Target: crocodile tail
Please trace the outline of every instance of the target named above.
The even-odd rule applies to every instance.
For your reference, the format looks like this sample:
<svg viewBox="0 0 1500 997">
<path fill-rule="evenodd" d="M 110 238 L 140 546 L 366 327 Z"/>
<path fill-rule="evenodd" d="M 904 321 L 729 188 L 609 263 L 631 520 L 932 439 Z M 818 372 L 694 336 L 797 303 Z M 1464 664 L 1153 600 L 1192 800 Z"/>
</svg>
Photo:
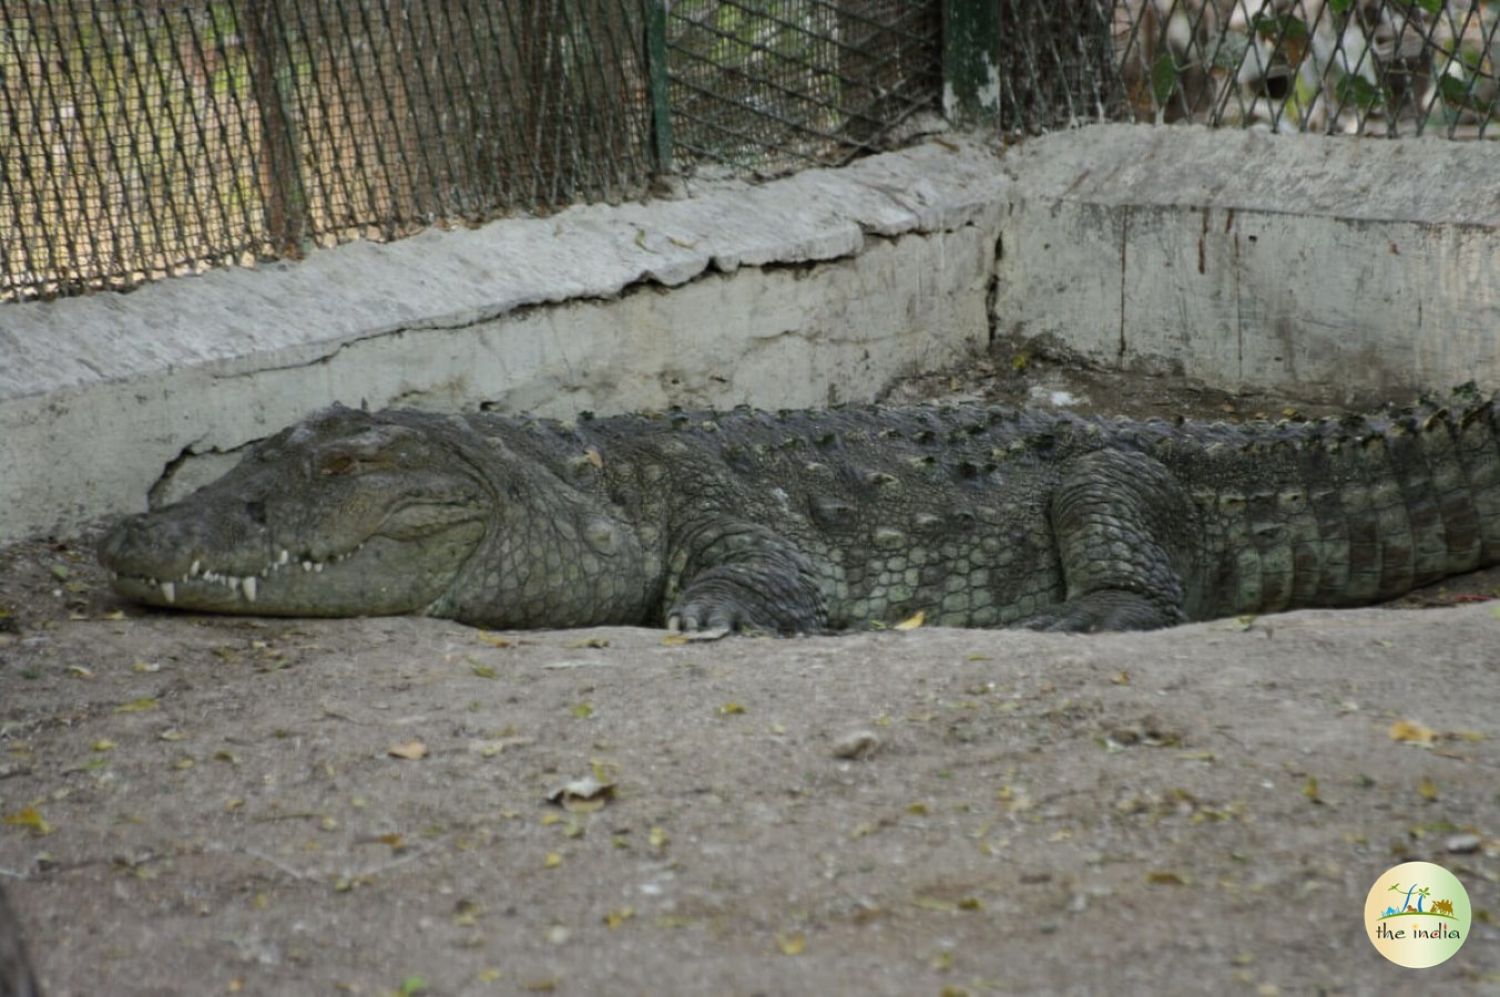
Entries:
<svg viewBox="0 0 1500 997">
<path fill-rule="evenodd" d="M 1312 463 L 1313 476 L 1326 469 L 1335 496 L 1323 496 L 1319 526 L 1342 518 L 1343 559 L 1335 557 L 1317 586 L 1319 597 L 1302 604 L 1355 604 L 1389 599 L 1440 579 L 1500 561 L 1500 442 L 1494 397 L 1484 398 L 1467 385 L 1444 400 L 1425 400 L 1413 408 L 1369 419 L 1343 433 L 1319 434 L 1327 460 Z M 1339 525 L 1331 528 L 1334 539 L 1342 536 Z"/>
<path fill-rule="evenodd" d="M 1478 399 L 1472 383 L 1455 391 L 1455 397 L 1469 403 L 1456 416 L 1449 416 L 1456 454 L 1463 470 L 1475 517 L 1481 552 L 1480 563 L 1486 565 L 1500 563 L 1500 394 Z"/>
<path fill-rule="evenodd" d="M 1353 416 L 1273 429 L 1244 427 L 1233 448 L 1222 437 L 1208 468 L 1209 478 L 1198 477 L 1194 497 L 1205 514 L 1208 548 L 1219 552 L 1201 589 L 1206 615 L 1317 606 L 1359 605 L 1389 599 L 1442 578 L 1500 562 L 1500 416 L 1497 401 L 1466 386 L 1443 398 L 1375 416 Z"/>
</svg>

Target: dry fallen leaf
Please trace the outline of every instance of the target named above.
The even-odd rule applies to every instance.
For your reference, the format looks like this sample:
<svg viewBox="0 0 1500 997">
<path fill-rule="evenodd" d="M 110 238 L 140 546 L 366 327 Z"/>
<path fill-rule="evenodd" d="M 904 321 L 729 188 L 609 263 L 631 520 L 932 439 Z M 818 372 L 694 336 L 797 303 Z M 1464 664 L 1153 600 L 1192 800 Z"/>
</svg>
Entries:
<svg viewBox="0 0 1500 997">
<path fill-rule="evenodd" d="M 53 828 L 41 815 L 35 807 L 29 806 L 17 812 L 3 816 L 3 823 L 10 826 L 27 827 L 35 836 L 43 836 L 51 833 Z"/>
<path fill-rule="evenodd" d="M 1388 732 L 1391 739 L 1399 742 L 1412 743 L 1420 745 L 1430 745 L 1434 743 L 1438 736 L 1436 731 L 1418 722 L 1403 719 L 1393 723 Z"/>
<path fill-rule="evenodd" d="M 623 923 L 631 918 L 635 915 L 635 909 L 631 906 L 625 906 L 615 910 L 607 912 L 603 919 L 608 928 L 613 929 L 619 928 Z"/>
<path fill-rule="evenodd" d="M 918 610 L 909 617 L 894 625 L 892 629 L 899 631 L 909 631 L 922 627 L 925 621 L 925 612 L 922 610 Z"/>
<path fill-rule="evenodd" d="M 544 862 L 544 867 L 549 869 L 558 867 L 563 863 L 563 858 L 561 854 L 557 852 L 548 852 L 545 857 Z"/>
<path fill-rule="evenodd" d="M 427 756 L 428 750 L 424 743 L 419 740 L 414 740 L 409 742 L 401 743 L 391 746 L 388 750 L 388 756 L 409 760 L 420 760 Z"/>
<path fill-rule="evenodd" d="M 564 645 L 566 649 L 587 649 L 592 648 L 597 649 L 609 647 L 610 643 L 607 638 L 594 636 L 575 640 L 569 642 Z"/>
<path fill-rule="evenodd" d="M 922 909 L 940 912 L 955 912 L 958 908 L 957 903 L 939 898 L 920 896 L 913 899 L 913 904 Z"/>
<path fill-rule="evenodd" d="M 597 448 L 592 446 L 585 449 L 585 456 L 590 464 L 597 468 L 603 469 L 604 461 L 602 455 Z"/>
<path fill-rule="evenodd" d="M 718 707 L 717 711 L 719 715 L 724 716 L 741 715 L 746 712 L 744 706 L 736 702 L 728 702 Z"/>
<path fill-rule="evenodd" d="M 496 634 L 484 631 L 479 631 L 476 635 L 479 640 L 494 647 L 501 648 L 510 648 L 514 646 L 514 641 Z"/>
<path fill-rule="evenodd" d="M 801 931 L 788 934 L 777 934 L 776 938 L 777 946 L 784 955 L 793 956 L 801 954 L 806 949 L 806 937 Z"/>
<path fill-rule="evenodd" d="M 485 758 L 493 757 L 512 747 L 529 745 L 535 742 L 533 738 L 518 735 L 489 739 L 469 741 L 468 750 Z"/>
<path fill-rule="evenodd" d="M 1429 777 L 1424 777 L 1419 783 L 1417 789 L 1419 795 L 1425 800 L 1429 802 L 1436 801 L 1439 795 L 1439 791 L 1437 785 Z"/>
</svg>

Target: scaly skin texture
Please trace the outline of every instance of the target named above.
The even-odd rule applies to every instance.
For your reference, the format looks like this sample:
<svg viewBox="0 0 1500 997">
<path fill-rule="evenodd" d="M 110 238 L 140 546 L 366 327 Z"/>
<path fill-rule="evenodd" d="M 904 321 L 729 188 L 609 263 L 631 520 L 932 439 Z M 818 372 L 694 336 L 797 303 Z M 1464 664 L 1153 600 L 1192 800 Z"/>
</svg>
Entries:
<svg viewBox="0 0 1500 997">
<path fill-rule="evenodd" d="M 689 630 L 826 631 L 904 619 L 921 610 L 929 623 L 959 626 L 1021 626 L 1070 631 L 1144 629 L 1233 614 L 1370 603 L 1500 560 L 1500 459 L 1494 404 L 1467 387 L 1441 400 L 1372 417 L 1243 426 L 1092 420 L 1061 414 L 972 406 L 640 415 L 562 423 L 497 416 L 327 410 L 258 445 L 234 472 L 176 505 L 124 521 L 105 539 L 100 554 L 122 593 L 150 603 L 216 611 L 309 616 L 420 613 L 501 628 L 667 623 Z"/>
<path fill-rule="evenodd" d="M 40 992 L 28 960 L 22 938 L 19 921 L 8 902 L 3 889 L 0 889 L 0 997 L 40 997 Z"/>
</svg>

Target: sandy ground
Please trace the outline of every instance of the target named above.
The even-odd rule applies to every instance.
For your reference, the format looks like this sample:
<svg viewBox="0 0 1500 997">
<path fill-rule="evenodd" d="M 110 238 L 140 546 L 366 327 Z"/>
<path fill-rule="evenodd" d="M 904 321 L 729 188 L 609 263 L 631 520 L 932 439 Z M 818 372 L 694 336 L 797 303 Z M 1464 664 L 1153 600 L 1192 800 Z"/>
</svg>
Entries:
<svg viewBox="0 0 1500 997">
<path fill-rule="evenodd" d="M 1151 634 L 1085 637 L 935 629 L 782 640 L 739 638 L 683 645 L 643 629 L 493 634 L 435 620 L 269 620 L 163 614 L 115 602 L 82 539 L 15 544 L 0 555 L 0 875 L 23 919 L 48 994 L 953 994 L 1090 992 L 1363 993 L 1407 987 L 1500 994 L 1500 616 L 1494 603 L 1468 601 L 1500 586 L 1493 572 L 1408 601 L 1449 608 L 1310 612 L 1199 624 Z M 1471 938 L 1454 960 L 1433 970 L 1402 970 L 1383 961 L 1364 938 L 1363 897 L 1386 868 L 1411 858 L 1441 862 L 1465 883 L 1476 913 Z M 1199 396 L 1202 407 L 1255 411 L 1262 401 Z"/>
</svg>

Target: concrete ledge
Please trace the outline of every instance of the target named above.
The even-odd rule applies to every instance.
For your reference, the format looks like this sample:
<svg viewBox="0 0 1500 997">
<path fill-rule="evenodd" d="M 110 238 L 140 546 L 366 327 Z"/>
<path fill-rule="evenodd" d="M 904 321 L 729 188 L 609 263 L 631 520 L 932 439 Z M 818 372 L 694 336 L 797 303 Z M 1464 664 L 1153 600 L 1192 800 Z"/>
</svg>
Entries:
<svg viewBox="0 0 1500 997">
<path fill-rule="evenodd" d="M 351 405 L 526 409 L 554 415 L 687 405 L 803 406 L 870 397 L 895 377 L 920 367 L 959 361 L 987 340 L 985 297 L 993 266 L 993 235 L 1005 180 L 984 148 L 943 140 L 834 170 L 817 170 L 761 186 L 719 185 L 678 201 L 573 208 L 552 217 L 504 220 L 476 230 L 427 233 L 389 245 L 356 243 L 257 270 L 227 270 L 150 285 L 135 292 L 0 306 L 0 497 L 0 540 L 63 529 L 170 498 L 220 472 L 237 449 L 335 400 Z"/>
<path fill-rule="evenodd" d="M 993 315 L 999 331 L 1018 342 L 1058 348 L 1103 366 L 1180 372 L 1223 388 L 1265 388 L 1334 401 L 1375 393 L 1394 394 L 1476 380 L 1500 388 L 1500 178 L 1493 144 L 1268 135 L 1260 132 L 1108 125 L 1052 135 L 1023 145 L 1006 158 L 1006 167 L 1018 180 L 1006 212 Z"/>
</svg>

